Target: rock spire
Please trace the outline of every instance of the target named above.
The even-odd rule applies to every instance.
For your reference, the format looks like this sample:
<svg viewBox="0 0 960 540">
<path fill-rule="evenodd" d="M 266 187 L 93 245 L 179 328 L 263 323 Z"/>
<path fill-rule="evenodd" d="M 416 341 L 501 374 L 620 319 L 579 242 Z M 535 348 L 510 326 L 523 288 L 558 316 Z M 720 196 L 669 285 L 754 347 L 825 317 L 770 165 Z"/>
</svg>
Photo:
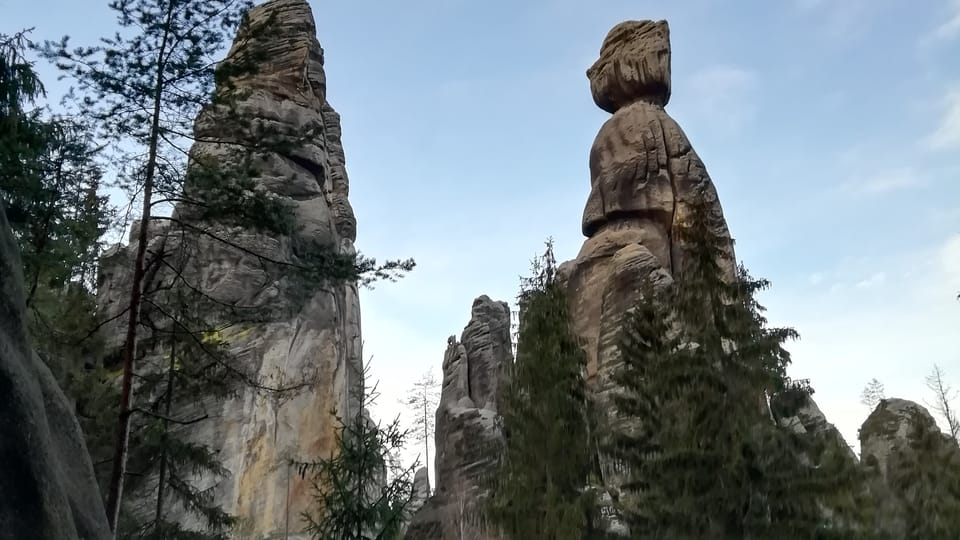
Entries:
<svg viewBox="0 0 960 540">
<path fill-rule="evenodd" d="M 310 378 L 310 386 L 282 400 L 271 399 L 253 388 L 241 388 L 238 397 L 204 405 L 215 421 L 197 423 L 188 436 L 213 446 L 229 473 L 215 488 L 215 501 L 241 521 L 241 537 L 271 537 L 278 534 L 293 539 L 302 528 L 300 513 L 313 503 L 309 484 L 287 465 L 290 459 L 311 460 L 327 456 L 334 450 L 336 422 L 330 411 L 345 415 L 359 413 L 348 409 L 362 384 L 360 316 L 356 284 L 326 284 L 307 287 L 288 273 L 267 271 L 256 253 L 277 261 L 294 261 L 308 246 L 327 246 L 345 255 L 353 255 L 357 224 L 349 201 L 339 116 L 327 101 L 323 50 L 318 42 L 312 10 L 306 0 L 270 0 L 251 9 L 226 58 L 241 58 L 255 48 L 267 55 L 257 72 L 229 81 L 242 97 L 234 110 L 245 122 L 228 124 L 214 105 L 205 108 L 194 123 L 197 141 L 191 151 L 191 161 L 207 156 L 227 164 L 250 163 L 254 188 L 292 207 L 295 221 L 291 234 L 281 235 L 209 221 L 181 205 L 173 213 L 191 226 L 181 230 L 178 225 L 152 225 L 151 252 L 176 253 L 183 242 L 192 242 L 194 255 L 182 272 L 183 280 L 223 303 L 265 309 L 271 316 L 224 335 L 245 372 L 275 387 Z M 117 312 L 129 290 L 129 270 L 134 244 L 114 248 L 102 262 L 99 292 L 100 310 L 105 319 Z M 251 134 L 242 130 L 254 128 L 287 136 L 290 141 L 274 150 L 255 153 L 237 142 Z M 191 232 L 199 229 L 210 231 L 243 249 Z M 164 353 L 162 349 L 144 347 L 145 362 Z M 250 29 L 269 20 L 270 32 L 251 33 Z M 153 278 L 156 282 L 171 278 L 162 268 Z"/>
</svg>

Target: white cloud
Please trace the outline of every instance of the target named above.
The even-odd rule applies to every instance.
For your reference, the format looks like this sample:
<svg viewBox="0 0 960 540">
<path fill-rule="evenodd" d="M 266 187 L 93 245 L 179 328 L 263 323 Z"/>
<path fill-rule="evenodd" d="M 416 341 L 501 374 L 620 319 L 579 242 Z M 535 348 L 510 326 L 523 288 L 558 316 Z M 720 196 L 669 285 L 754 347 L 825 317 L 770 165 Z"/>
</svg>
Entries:
<svg viewBox="0 0 960 540">
<path fill-rule="evenodd" d="M 944 150 L 960 147 L 960 88 L 954 88 L 949 91 L 943 99 L 943 112 L 938 126 L 925 140 L 927 146 L 933 150 Z"/>
<path fill-rule="evenodd" d="M 864 289 L 868 289 L 876 287 L 881 285 L 885 283 L 887 277 L 884 272 L 877 272 L 860 281 L 856 284 L 857 288 Z"/>
<path fill-rule="evenodd" d="M 843 185 L 847 191 L 862 194 L 879 195 L 910 188 L 922 186 L 927 182 L 915 169 L 905 167 L 883 171 L 870 175 L 866 175 L 848 181 Z"/>
<path fill-rule="evenodd" d="M 821 284 L 824 280 L 825 276 L 822 272 L 815 272 L 809 276 L 809 282 L 813 285 L 817 285 Z"/>
<path fill-rule="evenodd" d="M 937 40 L 952 40 L 960 35 L 960 0 L 952 0 L 948 6 L 949 13 L 945 21 L 944 21 L 934 29 L 932 37 Z"/>
<path fill-rule="evenodd" d="M 813 289 L 801 281 L 793 287 L 773 288 L 766 303 L 772 324 L 791 326 L 799 331 L 802 340 L 788 345 L 793 361 L 790 371 L 791 376 L 810 379 L 816 391 L 814 398 L 829 420 L 837 425 L 849 443 L 857 447 L 857 430 L 870 412 L 859 404 L 859 394 L 865 382 L 874 376 L 885 384 L 888 396 L 909 399 L 922 404 L 928 393 L 924 385 L 924 375 L 935 362 L 943 366 L 953 383 L 960 381 L 960 359 L 956 346 L 956 329 L 960 323 L 960 306 L 954 298 L 960 287 L 960 232 L 932 245 L 889 252 L 882 257 L 840 260 L 824 270 L 825 283 L 841 277 L 831 293 Z M 898 279 L 895 287 L 891 284 L 892 276 L 903 276 L 910 272 L 910 279 Z M 955 279 L 956 286 L 947 288 L 944 279 Z"/>
<path fill-rule="evenodd" d="M 847 40 L 859 37 L 871 26 L 864 23 L 885 3 L 878 0 L 794 0 L 794 7 L 803 14 L 816 17 L 815 22 L 830 38 Z"/>
</svg>

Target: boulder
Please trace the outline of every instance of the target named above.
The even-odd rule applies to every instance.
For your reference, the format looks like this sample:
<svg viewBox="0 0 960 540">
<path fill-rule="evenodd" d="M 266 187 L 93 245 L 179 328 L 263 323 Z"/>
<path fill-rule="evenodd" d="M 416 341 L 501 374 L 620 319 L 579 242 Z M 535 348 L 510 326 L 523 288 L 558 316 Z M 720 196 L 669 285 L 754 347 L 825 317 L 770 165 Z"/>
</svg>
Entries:
<svg viewBox="0 0 960 540">
<path fill-rule="evenodd" d="M 0 205 L 0 539 L 73 540 L 105 540 L 111 538 L 102 501 L 82 432 L 70 404 L 49 370 L 31 349 L 27 326 L 27 318 L 18 248 Z"/>
<path fill-rule="evenodd" d="M 932 416 L 925 408 L 909 400 L 892 398 L 882 400 L 860 428 L 861 462 L 867 473 L 868 485 L 874 504 L 872 515 L 874 528 L 892 538 L 955 538 L 960 528 L 960 447 L 955 440 L 941 432 Z"/>
</svg>

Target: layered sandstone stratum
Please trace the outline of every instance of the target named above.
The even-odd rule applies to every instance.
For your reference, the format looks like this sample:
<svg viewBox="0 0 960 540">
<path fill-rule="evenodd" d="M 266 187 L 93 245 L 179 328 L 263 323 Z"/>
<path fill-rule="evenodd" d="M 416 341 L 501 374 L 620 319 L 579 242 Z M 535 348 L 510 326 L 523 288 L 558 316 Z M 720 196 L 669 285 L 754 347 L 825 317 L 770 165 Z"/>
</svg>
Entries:
<svg viewBox="0 0 960 540">
<path fill-rule="evenodd" d="M 280 400 L 267 398 L 257 389 L 242 386 L 237 397 L 205 405 L 212 419 L 190 428 L 189 436 L 215 448 L 229 473 L 216 489 L 215 502 L 240 519 L 243 538 L 292 533 L 301 530 L 300 514 L 312 500 L 309 485 L 287 466 L 287 459 L 310 459 L 330 455 L 334 448 L 335 420 L 330 411 L 346 414 L 361 380 L 361 338 L 358 293 L 356 284 L 318 285 L 307 288 L 289 272 L 270 270 L 261 257 L 292 263 L 305 252 L 318 246 L 353 255 L 356 223 L 349 201 L 339 116 L 327 101 L 323 51 L 318 41 L 312 11 L 306 0 L 271 0 L 253 8 L 229 51 L 227 60 L 245 55 L 255 48 L 267 56 L 257 72 L 231 81 L 243 96 L 236 109 L 246 123 L 224 123 L 217 107 L 206 107 L 196 120 L 192 159 L 207 156 L 230 164 L 250 158 L 250 150 L 234 142 L 244 139 L 243 126 L 288 136 L 291 144 L 254 155 L 250 165 L 255 189 L 293 207 L 295 216 L 294 233 L 280 235 L 247 228 L 198 221 L 195 211 L 180 204 L 173 212 L 186 226 L 156 221 L 152 226 L 150 253 L 176 253 L 179 246 L 190 243 L 193 257 L 186 263 L 182 281 L 225 304 L 264 309 L 269 316 L 225 336 L 246 374 L 275 387 L 310 379 L 310 386 Z M 112 250 L 102 261 L 99 301 L 104 319 L 109 319 L 125 302 L 135 242 Z M 244 248 L 239 250 L 206 234 L 194 234 L 201 228 Z M 151 279 L 157 284 L 170 277 L 162 267 Z M 250 29 L 270 20 L 270 31 L 253 33 Z M 187 184 L 188 194 L 202 199 L 205 194 Z M 144 346 L 143 354 L 157 356 L 164 352 Z M 106 328 L 105 335 L 123 335 L 114 328 Z M 306 141 L 298 139 L 303 134 L 314 134 Z"/>
</svg>

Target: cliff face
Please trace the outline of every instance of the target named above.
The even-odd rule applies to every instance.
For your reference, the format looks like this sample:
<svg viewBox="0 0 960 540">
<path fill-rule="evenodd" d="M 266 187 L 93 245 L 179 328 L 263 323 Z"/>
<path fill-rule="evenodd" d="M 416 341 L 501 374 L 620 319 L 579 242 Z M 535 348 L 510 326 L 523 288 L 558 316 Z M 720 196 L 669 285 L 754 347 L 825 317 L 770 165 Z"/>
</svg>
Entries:
<svg viewBox="0 0 960 540">
<path fill-rule="evenodd" d="M 264 260 L 294 263 L 316 246 L 327 247 L 346 255 L 354 254 L 356 222 L 348 200 L 348 184 L 338 115 L 327 101 L 323 57 L 310 7 L 305 0 L 271 0 L 253 8 L 230 49 L 227 60 L 257 53 L 265 55 L 256 74 L 232 78 L 230 91 L 242 96 L 235 110 L 241 122 L 229 122 L 217 106 L 207 106 L 195 121 L 196 142 L 191 151 L 191 168 L 206 158 L 243 168 L 254 182 L 251 188 L 293 208 L 295 222 L 291 234 L 277 234 L 208 220 L 194 208 L 180 203 L 173 212 L 180 222 L 170 224 L 161 220 L 152 223 L 151 253 L 168 253 L 174 258 L 191 247 L 177 277 L 164 265 L 150 275 L 151 282 L 194 288 L 223 304 L 261 310 L 260 319 L 223 333 L 240 370 L 266 385 L 279 388 L 307 380 L 310 385 L 280 399 L 271 399 L 253 387 L 241 386 L 236 397 L 202 404 L 212 419 L 186 428 L 187 437 L 214 446 L 230 475 L 216 489 L 215 500 L 242 521 L 241 533 L 251 536 L 300 531 L 300 514 L 311 500 L 308 484 L 286 465 L 288 459 L 310 459 L 331 454 L 336 426 L 331 410 L 350 415 L 354 393 L 361 385 L 361 342 L 358 294 L 356 284 L 305 284 L 291 274 L 271 267 Z M 99 302 L 104 319 L 116 313 L 129 291 L 129 271 L 135 244 L 113 249 L 103 260 Z M 272 150 L 253 151 L 238 142 L 254 134 L 270 132 L 283 140 Z M 161 346 L 143 345 L 141 366 L 164 354 Z M 202 200 L 207 194 L 188 178 L 187 195 Z M 269 23 L 269 32 L 252 31 Z M 220 83 L 216 92 L 227 92 L 226 83 Z"/>
<path fill-rule="evenodd" d="M 496 423 L 498 392 L 505 379 L 506 369 L 513 360 L 510 336 L 510 310 L 506 302 L 496 302 L 484 295 L 474 301 L 470 319 L 458 341 L 451 335 L 443 361 L 443 379 L 440 402 L 436 414 L 435 449 L 436 491 L 414 515 L 405 536 L 409 540 L 486 539 L 497 538 L 488 534 L 484 522 L 479 516 L 480 504 L 487 491 L 487 475 L 492 472 L 501 446 L 502 436 Z"/>
<path fill-rule="evenodd" d="M 57 384 L 51 372 L 30 349 L 20 261 L 17 245 L 7 222 L 4 210 L 0 204 L 0 539 L 34 538 L 38 540 L 105 540 L 111 537 L 89 455 L 71 405 Z"/>
</svg>

